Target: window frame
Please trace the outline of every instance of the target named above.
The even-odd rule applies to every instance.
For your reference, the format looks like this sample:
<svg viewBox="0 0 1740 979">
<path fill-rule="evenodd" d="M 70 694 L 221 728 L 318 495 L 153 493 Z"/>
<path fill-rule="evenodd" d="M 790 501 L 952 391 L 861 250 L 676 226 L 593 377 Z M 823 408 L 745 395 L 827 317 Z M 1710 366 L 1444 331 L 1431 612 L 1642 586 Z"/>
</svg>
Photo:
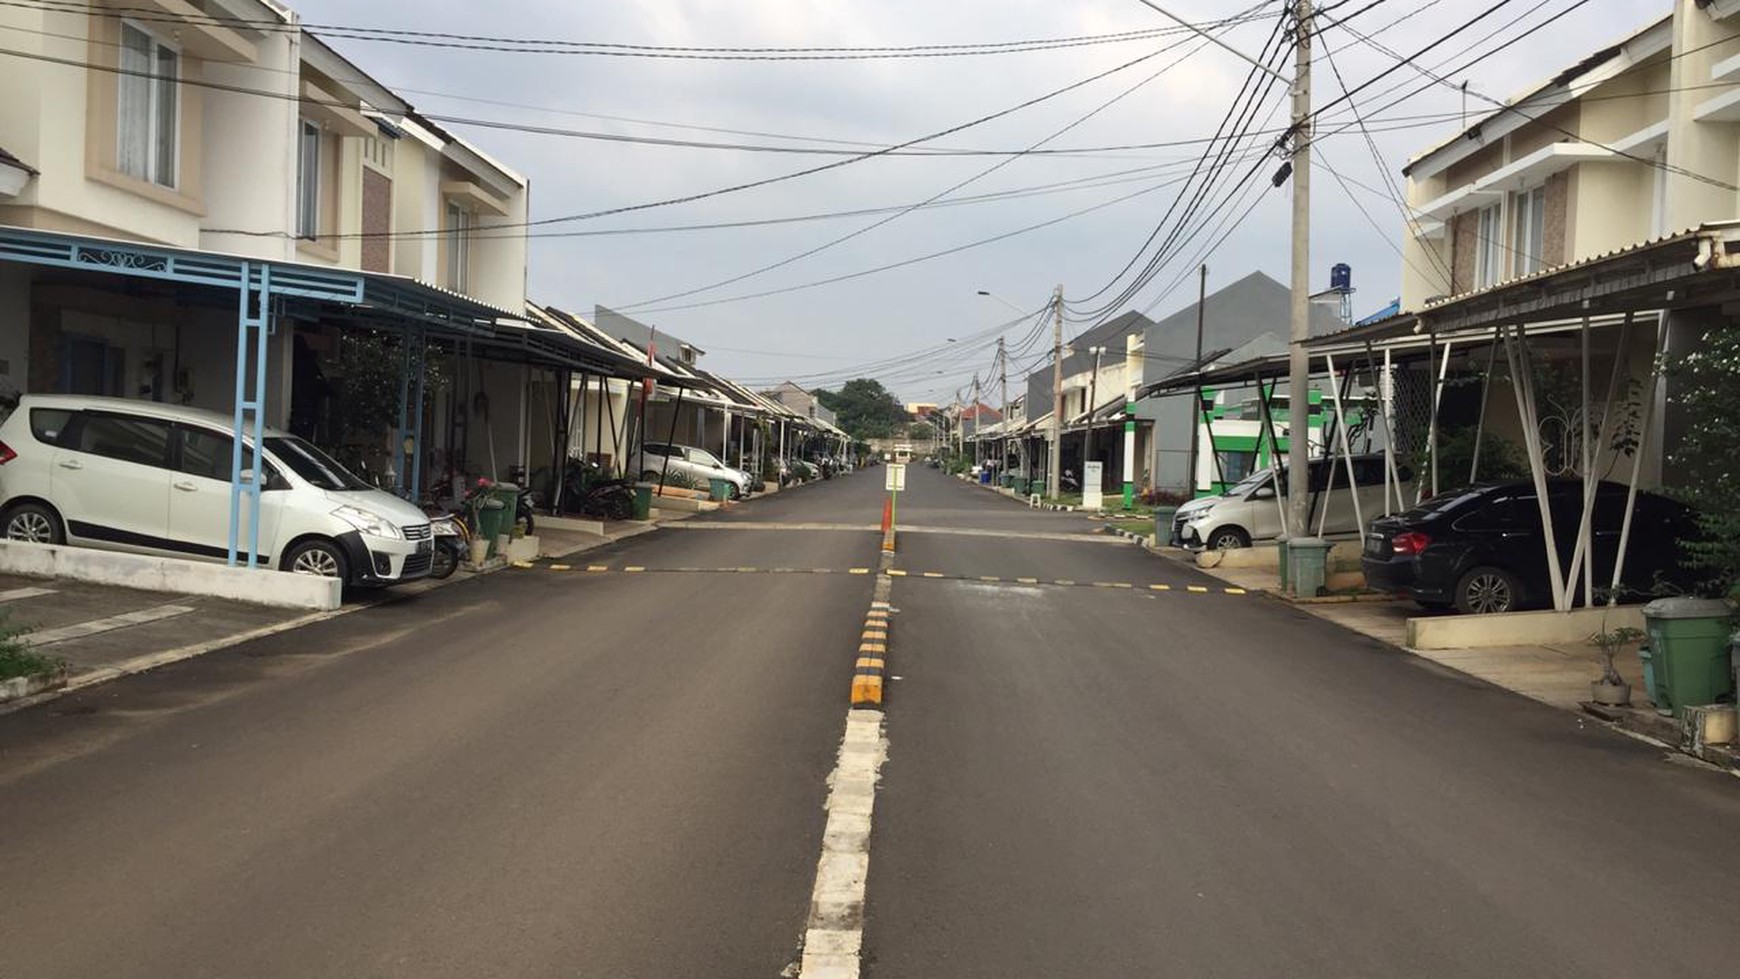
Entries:
<svg viewBox="0 0 1740 979">
<path fill-rule="evenodd" d="M 1545 221 L 1545 184 L 1514 192 L 1510 197 L 1512 204 L 1509 225 L 1511 236 L 1511 250 L 1509 266 L 1513 276 L 1519 277 L 1537 272 L 1545 267 L 1544 253 Z"/>
<path fill-rule="evenodd" d="M 319 123 L 301 117 L 298 121 L 297 146 L 297 239 L 313 242 L 319 238 L 321 210 L 321 166 L 325 147 L 324 132 Z"/>
<path fill-rule="evenodd" d="M 447 268 L 448 287 L 455 292 L 467 293 L 470 287 L 470 236 L 476 225 L 476 215 L 458 201 L 450 199 L 446 202 L 446 221 L 448 229 Z"/>
<path fill-rule="evenodd" d="M 180 138 L 183 118 L 182 81 L 185 58 L 182 48 L 134 20 L 123 18 L 120 24 L 118 67 L 124 69 L 117 79 L 115 111 L 116 169 L 122 175 L 174 191 L 180 189 L 182 162 Z M 144 173 L 131 172 L 127 167 L 125 149 L 127 100 L 126 93 L 128 84 L 142 84 L 146 87 L 145 130 L 146 140 Z M 128 30 L 143 36 L 149 46 L 146 76 L 128 74 L 124 63 L 127 53 Z M 159 160 L 157 151 L 163 138 L 163 114 L 160 100 L 166 95 L 171 99 L 168 174 L 162 173 L 163 161 Z M 165 52 L 174 58 L 173 71 L 163 72 Z"/>
<path fill-rule="evenodd" d="M 1478 290 L 1488 288 L 1502 280 L 1506 226 L 1503 201 L 1475 210 L 1474 288 Z M 1490 218 L 1490 232 L 1487 226 Z"/>
</svg>

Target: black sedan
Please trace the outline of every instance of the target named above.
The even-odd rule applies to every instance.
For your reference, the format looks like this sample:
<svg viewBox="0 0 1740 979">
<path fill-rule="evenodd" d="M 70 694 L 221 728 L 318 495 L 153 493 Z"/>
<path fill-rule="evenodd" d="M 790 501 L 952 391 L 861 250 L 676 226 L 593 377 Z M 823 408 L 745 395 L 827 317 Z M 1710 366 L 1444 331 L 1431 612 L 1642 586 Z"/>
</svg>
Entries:
<svg viewBox="0 0 1740 979">
<path fill-rule="evenodd" d="M 1550 606 L 1552 593 L 1538 495 L 1532 481 L 1481 485 L 1447 493 L 1406 512 L 1373 520 L 1366 535 L 1362 564 L 1369 587 L 1408 595 L 1426 607 L 1454 608 L 1465 613 L 1489 613 Z M 1640 492 L 1637 496 L 1620 590 L 1624 596 L 1646 596 L 1662 580 L 1684 588 L 1692 583 L 1682 565 L 1680 541 L 1695 534 L 1696 523 L 1687 507 L 1656 494 Z M 1598 483 L 1592 515 L 1593 579 L 1598 590 L 1611 584 L 1627 500 L 1626 486 L 1610 482 Z M 1580 479 L 1548 480 L 1548 505 L 1562 574 L 1568 569 L 1582 514 L 1583 486 Z M 1575 591 L 1581 594 L 1581 573 Z"/>
</svg>

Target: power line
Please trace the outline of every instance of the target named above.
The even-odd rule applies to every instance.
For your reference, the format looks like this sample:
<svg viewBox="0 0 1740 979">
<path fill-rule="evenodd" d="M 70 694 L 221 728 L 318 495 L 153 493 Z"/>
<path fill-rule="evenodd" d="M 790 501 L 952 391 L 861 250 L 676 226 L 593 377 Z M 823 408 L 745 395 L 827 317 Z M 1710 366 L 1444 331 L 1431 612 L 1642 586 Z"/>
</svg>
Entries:
<svg viewBox="0 0 1740 979">
<path fill-rule="evenodd" d="M 515 53 L 721 61 L 837 61 L 980 56 L 1022 53 L 1141 41 L 1183 32 L 1176 28 L 1157 28 L 1101 34 L 991 42 L 873 46 L 741 47 L 664 45 L 506 37 L 489 35 L 367 27 L 349 24 L 296 23 L 278 19 L 252 19 L 209 14 L 184 16 L 164 13 L 160 8 L 111 6 L 65 0 L 0 0 L 0 6 L 64 13 L 73 12 L 140 22 L 223 27 L 267 33 L 310 32 L 322 37 L 447 49 Z"/>
<path fill-rule="evenodd" d="M 791 256 L 715 282 L 628 305 L 624 308 L 650 306 L 715 290 L 793 264 L 900 219 L 920 207 L 931 204 L 992 174 L 1021 157 L 1017 155 L 1008 157 L 950 186 L 919 203 L 873 222 L 868 225 Z M 1037 149 L 1088 121 L 1108 108 L 1149 84 L 1200 50 L 1205 44 L 1199 44 L 1193 49 L 1077 118 L 1027 147 L 1024 153 Z M 1240 15 L 1253 12 L 1268 4 L 1269 0 L 1263 0 Z M 1191 39 L 1186 39 L 1162 48 L 1162 52 L 1179 47 Z"/>
</svg>

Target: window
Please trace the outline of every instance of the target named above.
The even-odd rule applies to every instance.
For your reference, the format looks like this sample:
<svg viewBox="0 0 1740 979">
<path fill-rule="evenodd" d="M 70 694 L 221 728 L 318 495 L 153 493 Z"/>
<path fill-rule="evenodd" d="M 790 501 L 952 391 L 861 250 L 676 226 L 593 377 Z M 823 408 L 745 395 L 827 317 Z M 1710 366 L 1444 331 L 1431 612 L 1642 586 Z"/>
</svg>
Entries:
<svg viewBox="0 0 1740 979">
<path fill-rule="evenodd" d="M 130 23 L 121 26 L 120 69 L 117 111 L 118 125 L 117 164 L 121 173 L 167 187 L 175 187 L 177 180 L 178 79 L 179 57 L 176 51 Z"/>
<path fill-rule="evenodd" d="M 180 460 L 178 467 L 179 472 L 229 483 L 231 479 L 233 459 L 233 435 L 198 428 L 183 427 Z M 242 469 L 250 469 L 253 465 L 251 447 L 244 445 Z"/>
<path fill-rule="evenodd" d="M 1504 232 L 1500 205 L 1492 205 L 1479 211 L 1477 215 L 1477 239 L 1475 245 L 1475 289 L 1484 289 L 1496 283 L 1502 275 L 1503 261 Z"/>
<path fill-rule="evenodd" d="M 58 445 L 62 433 L 66 431 L 74 415 L 73 411 L 66 409 L 35 408 L 30 412 L 30 422 L 32 433 L 37 441 L 47 445 Z"/>
<path fill-rule="evenodd" d="M 300 125 L 298 141 L 297 226 L 298 238 L 313 240 L 318 236 L 320 201 L 320 165 L 322 145 L 322 134 L 318 124 L 304 120 Z"/>
<path fill-rule="evenodd" d="M 1545 218 L 1545 197 L 1544 186 L 1513 194 L 1513 244 L 1511 268 L 1514 275 L 1526 275 L 1540 270 L 1543 266 Z"/>
<path fill-rule="evenodd" d="M 355 491 L 371 489 L 370 485 L 351 473 L 325 453 L 299 438 L 291 437 L 267 437 L 264 447 L 286 467 L 317 488 L 334 491 Z"/>
<path fill-rule="evenodd" d="M 464 292 L 468 289 L 470 231 L 473 227 L 473 215 L 458 203 L 449 203 L 447 209 L 447 224 L 449 231 L 447 265 L 448 285 L 453 291 Z"/>
<path fill-rule="evenodd" d="M 167 467 L 171 427 L 167 422 L 137 416 L 86 412 L 79 428 L 76 449 L 91 454 L 146 466 Z"/>
</svg>

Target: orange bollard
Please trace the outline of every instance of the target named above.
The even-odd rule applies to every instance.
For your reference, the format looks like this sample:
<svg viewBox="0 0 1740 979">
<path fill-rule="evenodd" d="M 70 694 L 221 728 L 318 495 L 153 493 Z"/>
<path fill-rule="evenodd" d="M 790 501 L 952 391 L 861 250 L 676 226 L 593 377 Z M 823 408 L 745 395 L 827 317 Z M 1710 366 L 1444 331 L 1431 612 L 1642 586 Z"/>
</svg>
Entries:
<svg viewBox="0 0 1740 979">
<path fill-rule="evenodd" d="M 885 536 L 890 530 L 892 526 L 893 516 L 893 501 L 891 497 L 885 501 L 882 516 L 881 529 Z"/>
</svg>

